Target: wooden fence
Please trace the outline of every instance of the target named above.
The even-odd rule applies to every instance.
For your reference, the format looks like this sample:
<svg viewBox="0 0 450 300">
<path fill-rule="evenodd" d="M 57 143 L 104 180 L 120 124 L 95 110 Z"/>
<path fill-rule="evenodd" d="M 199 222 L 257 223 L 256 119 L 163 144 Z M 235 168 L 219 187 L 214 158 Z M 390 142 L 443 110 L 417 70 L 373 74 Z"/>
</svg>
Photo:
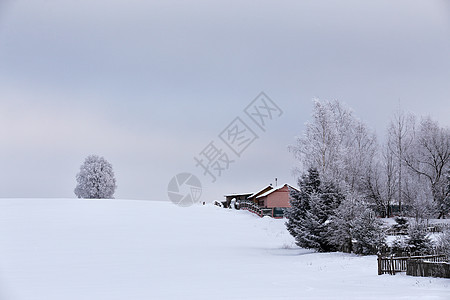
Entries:
<svg viewBox="0 0 450 300">
<path fill-rule="evenodd" d="M 425 277 L 435 277 L 450 278 L 450 263 L 446 262 L 432 262 L 421 260 L 407 260 L 407 268 L 406 275 Z"/>
<path fill-rule="evenodd" d="M 399 272 L 407 272 L 408 268 L 408 261 L 413 261 L 420 260 L 430 262 L 445 262 L 447 259 L 446 255 L 436 255 L 418 256 L 396 257 L 394 256 L 384 257 L 380 255 L 378 257 L 378 275 L 387 274 L 394 275 Z"/>
<path fill-rule="evenodd" d="M 267 208 L 269 209 L 259 207 L 258 205 L 250 201 L 240 201 L 239 204 L 239 209 L 242 209 L 247 210 L 261 217 L 266 216 L 272 216 L 272 210 L 271 208 Z"/>
<path fill-rule="evenodd" d="M 430 224 L 427 228 L 427 232 L 434 233 L 439 232 L 443 232 L 447 230 L 450 230 L 450 223 L 438 223 L 434 224 Z"/>
<path fill-rule="evenodd" d="M 437 233 L 442 232 L 446 230 L 450 230 L 450 224 L 448 223 L 439 223 L 435 224 L 431 224 L 424 228 L 429 233 Z M 386 230 L 386 234 L 389 235 L 393 236 L 400 235 L 406 235 L 408 234 L 408 230 L 406 228 L 402 228 L 402 229 L 391 226 Z"/>
</svg>

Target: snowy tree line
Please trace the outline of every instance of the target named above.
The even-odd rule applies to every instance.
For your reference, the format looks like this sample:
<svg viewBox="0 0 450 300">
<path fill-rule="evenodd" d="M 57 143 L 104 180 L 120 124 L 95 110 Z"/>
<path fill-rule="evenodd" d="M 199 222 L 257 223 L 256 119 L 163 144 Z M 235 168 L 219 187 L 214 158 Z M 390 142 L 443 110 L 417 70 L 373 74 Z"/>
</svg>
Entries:
<svg viewBox="0 0 450 300">
<path fill-rule="evenodd" d="M 300 168 L 303 172 L 299 180 L 300 192 L 291 191 L 291 208 L 287 213 L 287 228 L 301 247 L 312 248 L 322 251 L 339 250 L 367 254 L 375 252 L 384 239 L 378 215 L 389 217 L 393 214 L 392 207 L 396 206 L 398 215 L 414 217 L 418 220 L 434 217 L 444 218 L 450 211 L 450 130 L 441 126 L 429 117 L 420 117 L 400 111 L 395 114 L 388 125 L 383 142 L 379 142 L 374 132 L 363 122 L 354 116 L 350 109 L 338 101 L 323 101 L 315 100 L 311 122 L 307 123 L 304 133 L 290 149 L 300 163 Z"/>
<path fill-rule="evenodd" d="M 301 171 L 316 167 L 322 180 L 336 185 L 342 193 L 357 195 L 361 200 L 374 205 L 379 214 L 388 217 L 392 215 L 392 205 L 397 204 L 400 215 L 416 216 L 420 218 L 438 217 L 443 219 L 450 209 L 450 129 L 442 127 L 435 121 L 428 117 L 420 117 L 400 111 L 395 114 L 387 127 L 387 133 L 382 143 L 378 142 L 377 136 L 361 121 L 354 116 L 351 110 L 338 101 L 314 101 L 313 120 L 307 123 L 305 132 L 290 149 L 301 164 Z"/>
</svg>

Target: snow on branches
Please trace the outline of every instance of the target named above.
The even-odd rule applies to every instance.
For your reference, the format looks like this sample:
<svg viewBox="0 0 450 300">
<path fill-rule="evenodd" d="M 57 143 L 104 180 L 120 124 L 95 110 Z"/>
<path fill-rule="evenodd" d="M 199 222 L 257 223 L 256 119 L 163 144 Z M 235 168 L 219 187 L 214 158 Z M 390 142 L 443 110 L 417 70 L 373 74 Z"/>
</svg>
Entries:
<svg viewBox="0 0 450 300">
<path fill-rule="evenodd" d="M 299 180 L 299 191 L 291 190 L 290 197 L 291 208 L 287 210 L 286 216 L 287 220 L 286 225 L 289 232 L 294 236 L 296 244 L 300 247 L 318 250 L 322 252 L 335 251 L 354 252 L 360 254 L 375 254 L 383 246 L 385 239 L 382 223 L 376 216 L 374 212 L 366 206 L 356 194 L 342 194 L 334 184 L 321 181 L 319 174 L 316 169 L 311 168 Z"/>
<path fill-rule="evenodd" d="M 92 199 L 112 199 L 116 188 L 116 182 L 112 166 L 107 160 L 96 155 L 90 155 L 85 160 L 83 164 L 80 168 L 80 172 L 76 176 L 77 185 L 74 191 L 75 195 L 79 198 Z"/>
</svg>

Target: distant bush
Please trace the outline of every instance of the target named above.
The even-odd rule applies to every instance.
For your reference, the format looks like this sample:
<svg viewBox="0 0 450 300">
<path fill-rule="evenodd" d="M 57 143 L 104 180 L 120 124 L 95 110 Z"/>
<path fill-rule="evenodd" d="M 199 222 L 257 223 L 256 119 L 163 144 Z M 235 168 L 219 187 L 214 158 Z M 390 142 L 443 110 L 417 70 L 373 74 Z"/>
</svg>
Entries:
<svg viewBox="0 0 450 300">
<path fill-rule="evenodd" d="M 397 230 L 401 231 L 403 230 L 407 230 L 409 226 L 408 221 L 408 219 L 403 217 L 396 217 L 395 219 L 396 223 L 392 227 Z"/>
</svg>

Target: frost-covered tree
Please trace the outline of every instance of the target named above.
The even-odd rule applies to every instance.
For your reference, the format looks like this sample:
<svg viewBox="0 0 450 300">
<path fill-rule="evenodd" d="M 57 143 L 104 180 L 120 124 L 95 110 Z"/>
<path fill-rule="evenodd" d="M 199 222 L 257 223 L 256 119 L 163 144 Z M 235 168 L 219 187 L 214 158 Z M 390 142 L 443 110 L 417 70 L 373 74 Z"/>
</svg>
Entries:
<svg viewBox="0 0 450 300">
<path fill-rule="evenodd" d="M 297 138 L 296 144 L 289 147 L 290 150 L 299 161 L 304 171 L 310 168 L 317 168 L 323 181 L 331 182 L 342 190 L 358 191 L 361 186 L 361 180 L 372 161 L 377 147 L 376 137 L 367 127 L 363 122 L 354 117 L 352 111 L 338 101 L 323 101 L 315 100 L 313 109 L 312 120 L 306 124 L 306 129 L 303 135 Z"/>
<path fill-rule="evenodd" d="M 362 193 L 368 201 L 369 200 L 375 204 L 380 215 L 386 217 L 390 217 L 392 213 L 391 207 L 396 197 L 397 186 L 396 165 L 394 161 L 394 156 L 390 150 L 385 146 L 382 150 L 381 155 L 376 155 L 374 161 L 365 172 L 364 176 Z"/>
<path fill-rule="evenodd" d="M 449 168 L 446 175 L 447 180 L 446 197 L 444 198 L 443 205 L 445 211 L 450 211 L 450 166 Z"/>
<path fill-rule="evenodd" d="M 438 236 L 437 241 L 437 248 L 441 253 L 446 254 L 448 259 L 450 259 L 450 229 L 446 229 L 442 234 Z"/>
<path fill-rule="evenodd" d="M 352 123 L 353 128 L 349 128 L 348 138 L 349 140 L 347 148 L 343 154 L 344 168 L 343 176 L 348 190 L 353 193 L 355 192 L 362 193 L 364 190 L 364 184 L 363 180 L 367 172 L 373 165 L 377 156 L 378 148 L 377 140 L 375 135 L 363 122 L 355 118 Z"/>
<path fill-rule="evenodd" d="M 299 247 L 311 249 L 315 249 L 321 252 L 333 251 L 334 247 L 327 240 L 328 227 L 327 221 L 329 216 L 326 214 L 324 202 L 319 193 L 314 193 L 308 196 L 308 203 L 309 209 L 305 210 L 304 216 L 299 223 L 299 227 L 296 228 L 296 243 Z"/>
<path fill-rule="evenodd" d="M 339 102 L 321 102 L 315 98 L 312 117 L 314 119 L 306 124 L 306 129 L 303 135 L 297 138 L 297 144 L 288 147 L 301 164 L 304 171 L 310 168 L 316 168 L 320 172 L 321 176 L 325 177 L 336 178 L 339 171 L 336 167 L 336 162 L 341 160 L 340 155 L 342 138 L 339 134 L 340 130 L 336 127 L 338 126 L 334 111 L 341 111 Z M 346 115 L 342 114 L 341 120 L 349 118 Z"/>
<path fill-rule="evenodd" d="M 80 172 L 76 176 L 77 185 L 74 191 L 76 196 L 79 198 L 92 199 L 112 199 L 116 188 L 116 182 L 112 166 L 107 160 L 96 155 L 90 155 L 85 160 L 83 164 L 80 168 Z"/>
<path fill-rule="evenodd" d="M 404 199 L 407 200 L 408 206 L 407 212 L 410 217 L 414 217 L 417 224 L 418 223 L 433 218 L 437 215 L 439 210 L 437 205 L 433 198 L 432 194 L 427 183 L 423 177 L 412 174 L 412 178 L 416 178 L 415 180 L 409 179 L 406 182 L 405 187 L 407 192 L 411 195 Z"/>
<path fill-rule="evenodd" d="M 401 217 L 397 217 L 393 220 L 395 220 L 396 224 L 392 225 L 393 226 L 391 227 L 400 232 L 404 232 L 408 230 L 409 226 L 409 223 L 407 218 Z"/>
<path fill-rule="evenodd" d="M 414 134 L 414 126 L 415 120 L 414 116 L 406 114 L 405 112 L 399 109 L 394 115 L 389 124 L 388 127 L 387 147 L 389 151 L 386 155 L 395 157 L 395 176 L 392 176 L 398 186 L 396 188 L 398 205 L 400 214 L 402 213 L 403 202 L 405 191 L 403 186 L 405 181 L 404 172 L 404 164 L 403 160 L 405 152 L 407 152 L 411 146 Z"/>
<path fill-rule="evenodd" d="M 310 168 L 307 174 L 302 175 L 298 182 L 300 190 L 292 189 L 290 191 L 290 208 L 285 211 L 285 216 L 287 219 L 286 226 L 291 235 L 295 238 L 297 235 L 297 228 L 301 225 L 301 221 L 306 217 L 306 212 L 309 208 L 309 195 L 319 192 L 320 183 L 319 174 L 316 169 Z"/>
<path fill-rule="evenodd" d="M 404 236 L 397 236 L 392 242 L 391 246 L 389 247 L 390 249 L 390 253 L 391 255 L 400 256 L 404 256 L 407 251 L 408 253 L 408 246 L 406 242 L 406 237 Z"/>
<path fill-rule="evenodd" d="M 367 208 L 367 206 L 357 194 L 348 194 L 337 209 L 335 210 L 335 214 L 331 219 L 328 237 L 329 241 L 338 249 L 345 252 L 352 252 L 365 255 L 371 254 L 375 254 L 385 242 L 385 237 L 383 223 L 378 219 L 373 211 Z"/>
<path fill-rule="evenodd" d="M 348 194 L 339 206 L 335 211 L 334 215 L 331 217 L 328 229 L 328 233 L 327 237 L 330 243 L 334 245 L 337 250 L 349 253 L 353 252 L 353 241 L 354 229 L 352 221 L 356 218 L 361 215 L 365 208 L 365 205 L 360 202 L 356 194 Z"/>
<path fill-rule="evenodd" d="M 390 218 L 391 214 L 391 204 L 393 204 L 398 187 L 397 186 L 399 179 L 396 175 L 398 168 L 394 161 L 394 156 L 387 146 L 383 149 L 381 162 L 382 168 L 382 173 L 381 177 L 382 183 L 382 187 L 381 192 L 385 209 L 385 216 Z M 399 211 L 401 214 L 401 200 L 399 200 Z"/>
<path fill-rule="evenodd" d="M 415 254 L 429 254 L 431 251 L 434 245 L 427 232 L 424 225 L 416 223 L 417 224 L 411 224 L 409 228 L 408 233 L 407 244 L 411 252 Z"/>
<path fill-rule="evenodd" d="M 352 234 L 354 241 L 353 249 L 356 254 L 361 254 L 365 255 L 376 254 L 381 247 L 385 244 L 386 237 L 383 226 L 383 223 L 378 219 L 373 211 L 367 208 L 361 214 L 351 221 L 351 224 L 353 228 Z"/>
<path fill-rule="evenodd" d="M 446 200 L 448 196 L 447 181 L 445 177 L 445 173 L 450 164 L 450 129 L 440 127 L 438 123 L 428 118 L 423 118 L 420 122 L 416 130 L 410 147 L 403 155 L 403 160 L 408 169 L 416 175 L 415 179 L 419 182 L 424 180 L 427 184 L 427 187 L 436 206 L 439 211 L 439 218 L 444 217 L 448 212 L 448 208 L 446 204 Z"/>
<path fill-rule="evenodd" d="M 311 168 L 299 180 L 299 192 L 293 191 L 290 195 L 291 208 L 287 210 L 286 216 L 288 220 L 286 224 L 288 230 L 294 237 L 298 246 L 303 248 L 314 249 L 323 252 L 332 251 L 336 249 L 328 240 L 327 236 L 328 232 L 328 226 L 336 208 L 338 207 L 343 197 L 334 186 L 333 184 L 325 183 L 321 182 L 319 174 L 316 169 Z"/>
</svg>

